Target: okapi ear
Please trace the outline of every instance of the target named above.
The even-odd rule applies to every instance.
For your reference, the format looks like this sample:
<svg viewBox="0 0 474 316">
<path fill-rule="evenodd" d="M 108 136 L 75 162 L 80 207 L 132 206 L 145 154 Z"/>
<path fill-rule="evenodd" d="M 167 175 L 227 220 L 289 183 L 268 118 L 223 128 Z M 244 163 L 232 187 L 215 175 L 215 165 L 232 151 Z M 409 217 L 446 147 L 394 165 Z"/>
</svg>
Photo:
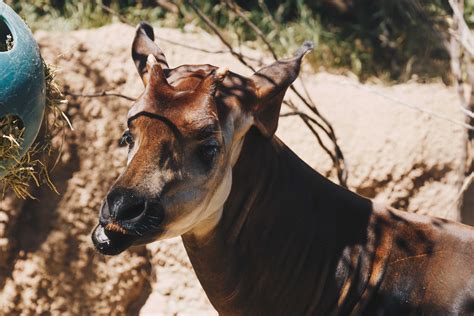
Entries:
<svg viewBox="0 0 474 316">
<path fill-rule="evenodd" d="M 132 57 L 134 61 L 136 67 L 141 78 L 145 85 L 148 83 L 147 69 L 146 67 L 148 55 L 153 55 L 156 59 L 160 65 L 163 70 L 169 69 L 166 59 L 162 51 L 154 41 L 154 32 L 152 26 L 145 22 L 141 22 L 137 27 L 135 37 L 132 46 Z"/>
<path fill-rule="evenodd" d="M 277 129 L 280 110 L 283 99 L 287 89 L 296 79 L 299 73 L 302 59 L 306 53 L 314 48 L 313 42 L 309 41 L 305 41 L 292 58 L 277 61 L 272 64 L 261 69 L 250 77 L 255 85 L 257 99 L 254 111 L 254 124 L 261 132 L 266 137 L 272 137 Z"/>
</svg>

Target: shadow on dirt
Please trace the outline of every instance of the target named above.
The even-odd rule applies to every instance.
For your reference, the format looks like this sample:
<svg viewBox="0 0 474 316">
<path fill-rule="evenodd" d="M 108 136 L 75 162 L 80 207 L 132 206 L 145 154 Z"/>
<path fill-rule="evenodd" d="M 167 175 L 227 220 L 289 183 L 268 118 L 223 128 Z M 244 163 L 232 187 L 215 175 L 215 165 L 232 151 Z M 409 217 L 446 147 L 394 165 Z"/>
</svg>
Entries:
<svg viewBox="0 0 474 316">
<path fill-rule="evenodd" d="M 53 173 L 54 177 L 54 183 L 59 193 L 57 194 L 45 185 L 34 189 L 31 193 L 37 200 L 28 199 L 22 204 L 20 213 L 15 224 L 9 233 L 9 239 L 13 242 L 14 246 L 11 251 L 11 255 L 9 259 L 7 271 L 0 276 L 0 288 L 4 287 L 6 279 L 10 277 L 16 260 L 27 256 L 27 254 L 38 250 L 44 242 L 53 228 L 57 217 L 57 208 L 62 196 L 66 191 L 68 181 L 72 176 L 75 171 L 79 170 L 79 160 L 76 145 L 72 144 L 70 147 L 70 152 L 71 158 L 66 165 L 58 165 Z"/>
</svg>

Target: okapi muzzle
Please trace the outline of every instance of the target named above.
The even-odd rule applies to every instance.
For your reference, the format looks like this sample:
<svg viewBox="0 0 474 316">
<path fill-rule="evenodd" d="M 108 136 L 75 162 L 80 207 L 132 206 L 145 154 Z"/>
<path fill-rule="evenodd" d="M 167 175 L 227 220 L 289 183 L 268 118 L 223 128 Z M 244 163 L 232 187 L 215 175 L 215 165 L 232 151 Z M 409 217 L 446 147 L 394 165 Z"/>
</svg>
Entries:
<svg viewBox="0 0 474 316">
<path fill-rule="evenodd" d="M 312 43 L 306 42 L 293 58 L 278 61 L 262 69 L 249 78 L 231 72 L 211 65 L 184 65 L 170 70 L 163 53 L 154 42 L 153 30 L 148 24 L 140 23 L 132 47 L 132 57 L 145 87 L 144 92 L 132 106 L 127 117 L 128 128 L 122 136 L 120 143 L 129 147 L 127 167 L 105 197 L 100 213 L 100 220 L 92 235 L 93 242 L 100 252 L 110 255 L 118 254 L 132 245 L 146 243 L 154 240 L 178 236 L 188 233 L 204 235 L 217 224 L 222 214 L 223 207 L 232 186 L 232 168 L 238 159 L 245 134 L 254 126 L 265 137 L 272 137 L 277 127 L 279 112 L 285 92 L 298 75 L 302 58 L 312 47 Z"/>
</svg>

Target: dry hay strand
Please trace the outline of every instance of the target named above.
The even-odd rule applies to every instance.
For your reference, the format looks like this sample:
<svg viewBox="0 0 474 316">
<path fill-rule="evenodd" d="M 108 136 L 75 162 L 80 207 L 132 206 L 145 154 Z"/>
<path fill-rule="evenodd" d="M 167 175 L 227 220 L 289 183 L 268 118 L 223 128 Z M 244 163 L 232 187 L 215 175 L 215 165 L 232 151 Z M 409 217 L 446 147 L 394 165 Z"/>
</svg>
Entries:
<svg viewBox="0 0 474 316">
<path fill-rule="evenodd" d="M 13 39 L 12 35 L 8 34 L 6 37 L 6 38 L 5 42 L 1 41 L 0 42 L 0 52 L 8 51 L 12 49 L 14 45 Z"/>
<path fill-rule="evenodd" d="M 0 167 L 0 171 L 6 171 L 7 173 L 0 181 L 0 194 L 2 198 L 8 190 L 12 190 L 18 197 L 23 199 L 30 198 L 34 199 L 30 189 L 43 185 L 47 185 L 50 189 L 59 194 L 50 176 L 50 172 L 59 160 L 66 130 L 72 127 L 67 117 L 61 109 L 61 105 L 67 103 L 62 94 L 55 80 L 55 68 L 51 65 L 46 64 L 43 60 L 45 74 L 46 96 L 45 113 L 42 128 L 37 138 L 33 144 L 24 155 L 20 159 L 20 150 L 23 139 L 24 127 L 20 119 L 16 116 L 8 115 L 0 119 L 0 156 L 2 160 L 12 162 Z M 60 135 L 61 139 L 61 144 L 58 149 L 53 147 L 53 138 Z M 52 166 L 49 162 L 54 152 L 57 152 L 58 156 Z"/>
</svg>

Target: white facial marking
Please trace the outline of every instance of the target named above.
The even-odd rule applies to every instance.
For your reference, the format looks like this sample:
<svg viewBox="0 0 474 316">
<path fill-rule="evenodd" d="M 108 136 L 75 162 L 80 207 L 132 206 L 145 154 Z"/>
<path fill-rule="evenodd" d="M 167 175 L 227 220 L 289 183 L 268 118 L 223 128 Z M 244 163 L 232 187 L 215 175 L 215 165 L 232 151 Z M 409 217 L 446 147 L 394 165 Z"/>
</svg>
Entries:
<svg viewBox="0 0 474 316">
<path fill-rule="evenodd" d="M 158 63 L 156 57 L 154 55 L 150 54 L 147 57 L 147 65 L 148 63 L 151 67 L 152 66 Z"/>
<path fill-rule="evenodd" d="M 140 141 L 141 140 L 137 139 L 134 144 L 133 146 L 130 150 L 128 154 L 127 161 L 127 166 L 129 165 L 138 151 L 140 146 Z"/>
<path fill-rule="evenodd" d="M 169 169 L 164 169 L 162 170 L 152 170 L 148 172 L 139 188 L 141 192 L 144 192 L 148 194 L 153 195 L 157 192 L 161 192 L 165 184 L 170 182 L 175 177 L 175 173 Z"/>
<path fill-rule="evenodd" d="M 242 112 L 237 114 L 234 113 L 232 116 L 233 125 L 236 125 L 233 131 L 231 148 L 230 155 L 230 163 L 233 168 L 237 162 L 238 158 L 240 157 L 240 153 L 242 148 L 245 136 L 248 131 L 253 124 L 254 121 L 252 116 L 248 114 Z M 237 121 L 236 117 L 238 117 L 238 123 Z"/>
<path fill-rule="evenodd" d="M 210 231 L 214 229 L 220 220 L 222 216 L 223 208 L 224 204 L 228 197 L 230 193 L 232 186 L 232 168 L 227 168 L 224 176 L 221 182 L 207 203 L 203 203 L 203 204 L 199 206 L 199 213 L 203 214 L 200 218 L 199 222 L 194 225 L 191 232 L 197 237 L 203 237 L 207 235 Z"/>
</svg>

